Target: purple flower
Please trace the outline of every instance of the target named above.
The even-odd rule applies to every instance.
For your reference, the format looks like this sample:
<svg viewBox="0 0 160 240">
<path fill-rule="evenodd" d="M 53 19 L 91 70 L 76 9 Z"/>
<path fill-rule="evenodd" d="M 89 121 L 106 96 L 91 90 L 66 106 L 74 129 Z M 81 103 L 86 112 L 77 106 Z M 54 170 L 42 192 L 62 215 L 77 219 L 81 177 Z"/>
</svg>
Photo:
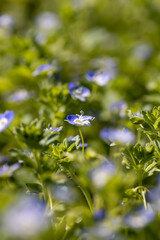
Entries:
<svg viewBox="0 0 160 240">
<path fill-rule="evenodd" d="M 133 144 L 135 141 L 135 137 L 134 133 L 130 131 L 127 129 L 123 130 L 121 129 L 107 128 L 103 128 L 100 133 L 100 138 L 105 141 L 107 141 L 110 145 L 111 143 L 111 146 L 115 145 L 116 143 L 129 144 Z"/>
<path fill-rule="evenodd" d="M 134 229 L 139 229 L 144 227 L 154 220 L 155 216 L 155 212 L 154 212 L 150 209 L 146 210 L 142 208 L 143 209 L 140 209 L 132 213 L 125 216 L 124 221 L 126 224 L 128 226 Z"/>
<path fill-rule="evenodd" d="M 51 123 L 50 125 L 49 123 L 48 128 L 44 129 L 46 131 L 51 133 L 60 132 L 63 128 L 63 126 L 52 128 Z"/>
<path fill-rule="evenodd" d="M 89 128 L 90 124 L 90 121 L 94 119 L 94 117 L 85 115 L 82 115 L 85 113 L 82 111 L 80 111 L 81 115 L 75 114 L 77 115 L 68 115 L 67 118 L 68 123 L 72 124 L 73 125 L 84 126 L 88 126 Z"/>
<path fill-rule="evenodd" d="M 91 96 L 90 95 L 90 90 L 88 88 L 81 86 L 80 87 L 76 84 L 74 82 L 70 82 L 68 85 L 68 87 L 70 95 L 71 95 L 75 98 L 79 99 L 81 101 L 85 101 L 87 97 Z"/>
<path fill-rule="evenodd" d="M 37 76 L 41 74 L 48 73 L 54 70 L 54 69 L 53 65 L 49 64 L 43 64 L 39 66 L 38 66 L 32 74 L 33 76 Z"/>
<path fill-rule="evenodd" d="M 105 86 L 108 81 L 111 80 L 111 77 L 109 73 L 105 71 L 95 71 L 89 70 L 91 71 L 87 71 L 86 75 L 86 79 L 91 82 L 93 82 L 100 86 Z"/>
<path fill-rule="evenodd" d="M 0 114 L 0 132 L 1 132 L 7 128 L 12 120 L 14 116 L 14 112 L 10 110 L 8 111 L 4 112 L 6 113 Z"/>
</svg>

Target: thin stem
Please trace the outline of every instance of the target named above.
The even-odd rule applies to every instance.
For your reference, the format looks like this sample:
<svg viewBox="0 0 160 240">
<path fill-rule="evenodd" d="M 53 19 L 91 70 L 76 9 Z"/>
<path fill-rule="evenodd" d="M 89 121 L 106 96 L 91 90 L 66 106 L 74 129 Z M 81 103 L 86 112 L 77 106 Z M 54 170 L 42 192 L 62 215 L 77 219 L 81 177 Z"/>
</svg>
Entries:
<svg viewBox="0 0 160 240">
<path fill-rule="evenodd" d="M 43 180 L 41 176 L 41 165 L 39 160 L 39 156 L 37 156 L 37 152 L 35 150 L 34 153 L 34 157 L 37 164 L 37 176 L 39 180 L 42 187 L 44 198 L 44 199 L 47 203 L 46 211 L 49 208 L 51 211 L 52 214 L 53 206 L 52 199 L 50 191 L 49 191 L 45 185 Z"/>
<path fill-rule="evenodd" d="M 147 204 L 145 196 L 146 190 L 142 190 L 142 196 L 145 210 L 147 210 Z"/>
<path fill-rule="evenodd" d="M 141 131 L 139 129 L 137 136 L 137 144 L 140 143 L 141 135 Z"/>
<path fill-rule="evenodd" d="M 143 180 L 142 173 L 140 172 L 136 173 L 138 174 L 138 182 L 139 186 L 142 185 L 142 178 Z"/>
<path fill-rule="evenodd" d="M 79 132 L 81 137 L 82 143 L 82 152 L 84 155 L 84 140 L 82 132 L 80 128 L 79 127 Z"/>
<path fill-rule="evenodd" d="M 71 176 L 79 186 L 79 187 L 83 194 L 86 200 L 91 211 L 92 212 L 93 212 L 92 201 L 90 196 L 87 190 L 83 185 L 83 188 L 75 174 L 69 170 L 68 170 Z"/>
<path fill-rule="evenodd" d="M 149 190 L 144 186 L 136 186 L 138 187 L 134 188 L 134 191 L 137 191 L 139 189 L 144 189 L 144 190 L 149 192 Z"/>
<path fill-rule="evenodd" d="M 67 168 L 67 169 L 63 166 L 62 166 L 59 164 L 61 168 L 61 170 L 66 172 L 67 177 L 68 177 L 74 180 L 80 189 L 83 194 L 85 198 L 89 208 L 90 208 L 91 212 L 93 212 L 92 200 L 90 196 L 90 195 L 85 187 L 81 185 L 79 180 L 76 176 L 71 170 Z"/>
</svg>

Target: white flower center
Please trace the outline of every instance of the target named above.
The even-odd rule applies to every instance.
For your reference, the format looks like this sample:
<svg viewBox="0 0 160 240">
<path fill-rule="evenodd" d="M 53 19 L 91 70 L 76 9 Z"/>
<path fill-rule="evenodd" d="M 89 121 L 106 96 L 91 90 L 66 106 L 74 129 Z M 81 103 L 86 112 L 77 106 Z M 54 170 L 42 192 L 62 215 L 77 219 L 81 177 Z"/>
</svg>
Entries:
<svg viewBox="0 0 160 240">
<path fill-rule="evenodd" d="M 85 121 L 84 120 L 79 118 L 80 119 L 75 119 L 74 122 L 77 123 L 81 124 Z"/>
<path fill-rule="evenodd" d="M 81 95 L 83 90 L 81 87 L 73 91 L 75 93 L 73 94 L 80 95 Z"/>
</svg>

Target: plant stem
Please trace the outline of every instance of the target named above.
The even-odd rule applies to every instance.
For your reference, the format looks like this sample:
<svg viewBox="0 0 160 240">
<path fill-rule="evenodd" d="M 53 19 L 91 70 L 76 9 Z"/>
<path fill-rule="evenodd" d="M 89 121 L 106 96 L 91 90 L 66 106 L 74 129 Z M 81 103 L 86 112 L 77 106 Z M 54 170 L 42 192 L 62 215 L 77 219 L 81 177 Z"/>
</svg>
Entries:
<svg viewBox="0 0 160 240">
<path fill-rule="evenodd" d="M 91 211 L 92 212 L 93 212 L 92 201 L 90 196 L 87 190 L 83 185 L 83 188 L 75 174 L 69 170 L 68 170 L 71 176 L 79 186 L 79 187 L 82 192 L 84 196 Z"/>
<path fill-rule="evenodd" d="M 91 212 L 93 212 L 92 200 L 90 196 L 90 195 L 85 187 L 81 185 L 80 181 L 79 180 L 76 176 L 71 170 L 67 168 L 67 170 L 64 166 L 60 166 L 62 171 L 66 172 L 68 178 L 68 174 L 70 178 L 75 181 L 75 182 L 78 186 L 83 194 L 85 198 L 89 208 L 90 208 Z"/>
<path fill-rule="evenodd" d="M 146 190 L 142 190 L 142 196 L 145 210 L 147 210 L 147 205 L 145 196 Z"/>
<path fill-rule="evenodd" d="M 41 165 L 39 160 L 39 156 L 37 156 L 37 152 L 35 150 L 34 155 L 34 157 L 37 164 L 37 176 L 39 180 L 42 187 L 43 195 L 44 195 L 44 199 L 47 203 L 46 211 L 49 207 L 49 209 L 51 212 L 52 215 L 53 206 L 51 193 L 50 192 L 45 185 L 43 180 L 41 176 Z"/>
<path fill-rule="evenodd" d="M 84 140 L 82 132 L 80 128 L 79 127 L 79 132 L 81 137 L 82 143 L 82 152 L 84 155 Z"/>
</svg>

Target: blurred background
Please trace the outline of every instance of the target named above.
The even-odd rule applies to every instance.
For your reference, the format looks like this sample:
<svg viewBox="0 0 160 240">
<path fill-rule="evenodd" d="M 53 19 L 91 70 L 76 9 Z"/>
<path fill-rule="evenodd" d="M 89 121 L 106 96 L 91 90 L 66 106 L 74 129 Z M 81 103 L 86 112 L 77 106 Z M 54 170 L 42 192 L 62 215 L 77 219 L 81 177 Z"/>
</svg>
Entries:
<svg viewBox="0 0 160 240">
<path fill-rule="evenodd" d="M 68 199 L 77 194 L 69 190 L 74 186 L 68 185 L 67 196 L 63 185 L 57 195 L 56 185 L 52 190 L 52 194 L 60 196 L 60 201 L 65 202 L 65 207 L 60 205 L 57 214 L 60 220 L 65 211 L 68 219 L 60 225 L 60 229 L 65 229 L 65 223 L 69 225 L 70 219 L 77 224 L 75 236 L 72 232 L 69 239 L 110 239 L 114 231 L 126 232 L 121 230 L 120 216 L 126 213 L 130 209 L 130 205 L 124 210 L 121 204 L 126 189 L 136 184 L 136 178 L 133 172 L 128 175 L 121 165 L 121 157 L 119 152 L 101 141 L 99 134 L 103 127 L 115 127 L 128 128 L 136 134 L 136 129 L 127 118 L 127 109 L 137 112 L 141 110 L 149 110 L 160 104 L 160 0 L 154 0 L 44 0 L 0 0 L 0 112 L 2 113 L 8 110 L 12 110 L 16 113 L 10 128 L 18 126 L 20 122 L 28 124 L 35 118 L 46 119 L 47 124 L 51 124 L 55 127 L 63 125 L 63 130 L 60 139 L 78 134 L 77 130 L 64 121 L 68 114 L 79 114 L 81 109 L 88 115 L 93 115 L 96 119 L 93 123 L 93 127 L 84 129 L 85 141 L 90 146 L 86 152 L 89 160 L 86 165 L 81 162 L 79 152 L 72 157 L 84 166 L 78 171 L 81 176 L 85 173 L 84 182 L 88 185 L 92 192 L 98 191 L 95 201 L 99 202 L 99 195 L 106 209 L 112 210 L 107 221 L 108 226 L 116 224 L 117 228 L 109 232 L 101 226 L 96 226 L 87 230 L 87 233 L 83 233 L 83 226 L 94 226 L 93 220 L 87 211 L 80 204 L 75 210 Z M 22 170 L 18 170 L 7 184 L 6 179 L 1 181 L 2 193 L 0 197 L 1 221 L 9 230 L 14 239 L 32 238 L 44 225 L 44 233 L 47 227 L 46 219 L 42 218 L 43 202 L 33 213 L 30 221 L 21 225 L 22 232 L 18 232 L 17 226 L 24 217 L 30 215 L 32 211 L 24 211 L 24 206 L 28 205 L 28 209 L 32 209 L 35 199 L 23 199 L 21 193 L 26 191 L 26 183 L 37 181 L 32 171 L 28 166 Z M 93 159 L 98 159 L 98 153 L 114 159 L 117 171 L 116 176 L 112 175 L 106 180 L 106 184 L 112 178 L 104 191 L 98 190 L 99 185 L 95 187 L 87 181 L 91 166 L 95 168 Z M 8 163 L 8 149 L 16 147 L 19 145 L 6 129 L 0 136 L 0 164 Z M 68 83 L 73 82 L 86 87 L 92 92 L 87 101 L 80 101 L 69 94 Z M 137 233 L 132 230 L 128 233 L 129 239 L 149 239 L 156 237 L 157 228 L 159 220 L 149 227 L 146 236 L 143 230 Z M 107 72 L 111 79 L 105 84 L 89 81 L 87 75 L 87 71 Z M 12 161 L 24 160 L 26 156 L 32 158 L 30 150 L 26 149 L 26 144 L 21 145 L 27 152 L 23 156 L 12 153 Z M 49 64 L 53 67 L 50 72 L 43 72 L 37 68 L 43 64 Z M 46 235 L 32 239 L 50 239 L 53 233 L 48 227 Z M 9 211 L 2 222 L 4 212 L 12 205 L 12 200 L 15 203 L 19 200 L 14 209 Z M 63 239 L 59 229 L 55 239 Z M 111 239 L 127 239 L 123 234 Z M 155 183 L 155 178 L 151 178 L 146 184 Z M 46 154 L 45 160 L 50 168 L 49 158 Z M 18 218 L 16 224 L 7 219 Z M 99 231 L 104 234 L 95 236 L 92 233 Z M 56 182 L 57 178 L 53 173 L 52 184 Z M 4 234 L 2 237 L 8 240 L 13 238 Z M 40 218 L 43 220 L 39 225 L 34 223 Z M 30 236 L 25 229 L 28 228 L 31 232 Z M 17 215 L 17 211 L 21 211 L 23 215 Z M 12 199 L 16 190 L 18 194 Z M 120 105 L 113 104 L 121 101 Z M 85 219 L 82 225 L 80 220 Z M 74 217 L 79 214 L 79 218 Z"/>
</svg>

